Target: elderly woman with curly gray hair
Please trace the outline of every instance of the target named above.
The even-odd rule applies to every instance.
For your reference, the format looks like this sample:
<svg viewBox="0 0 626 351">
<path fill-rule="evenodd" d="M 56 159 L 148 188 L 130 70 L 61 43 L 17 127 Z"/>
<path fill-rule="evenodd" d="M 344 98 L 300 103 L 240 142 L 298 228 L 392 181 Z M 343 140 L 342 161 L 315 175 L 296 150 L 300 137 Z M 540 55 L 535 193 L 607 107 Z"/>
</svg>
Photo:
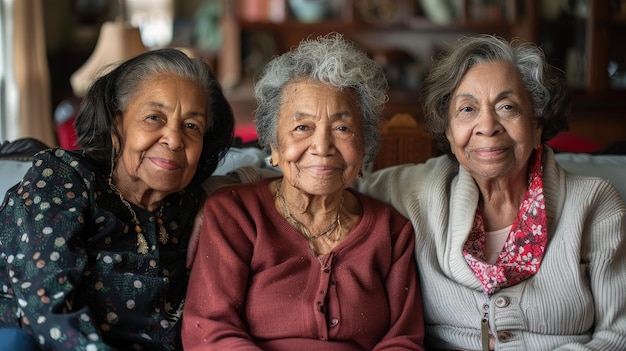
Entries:
<svg viewBox="0 0 626 351">
<path fill-rule="evenodd" d="M 426 334 L 425 343 L 429 350 L 626 350 L 626 208 L 615 187 L 605 180 L 571 174 L 558 166 L 552 150 L 544 143 L 566 127 L 571 100 L 558 71 L 548 65 L 541 50 L 533 44 L 520 41 L 509 42 L 492 36 L 466 37 L 435 62 L 424 83 L 422 95 L 426 126 L 445 154 L 418 165 L 402 165 L 378 171 L 356 181 L 355 188 L 391 204 L 412 221 L 416 232 L 416 254 L 423 295 Z"/>
<path fill-rule="evenodd" d="M 275 58 L 268 65 L 254 88 L 257 101 L 256 122 L 260 143 L 271 156 L 272 165 L 280 168 L 283 176 L 221 188 L 210 196 L 202 209 L 199 241 L 193 261 L 183 320 L 183 342 L 186 350 L 222 349 L 269 350 L 423 350 L 423 320 L 414 251 L 414 233 L 411 223 L 388 205 L 349 189 L 349 185 L 360 175 L 365 163 L 373 158 L 377 150 L 380 115 L 386 99 L 387 84 L 382 69 L 362 51 L 338 34 L 303 41 L 296 49 Z"/>
</svg>

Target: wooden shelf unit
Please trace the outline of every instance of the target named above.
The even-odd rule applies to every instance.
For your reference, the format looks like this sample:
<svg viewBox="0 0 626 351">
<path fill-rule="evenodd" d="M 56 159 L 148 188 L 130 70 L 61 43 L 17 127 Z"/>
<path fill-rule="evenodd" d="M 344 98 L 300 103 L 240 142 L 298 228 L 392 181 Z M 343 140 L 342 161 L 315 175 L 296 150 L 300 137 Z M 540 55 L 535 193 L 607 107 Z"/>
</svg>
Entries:
<svg viewBox="0 0 626 351">
<path fill-rule="evenodd" d="M 475 0 L 460 0 L 460 13 L 452 22 L 440 24 L 431 21 L 417 0 L 379 1 L 357 0 L 342 0 L 340 9 L 331 17 L 312 23 L 304 23 L 297 20 L 289 8 L 288 0 L 258 0 L 282 7 L 283 15 L 280 19 L 251 19 L 241 15 L 242 8 L 248 0 L 236 0 L 239 26 L 243 37 L 263 33 L 270 35 L 275 41 L 277 53 L 285 52 L 305 38 L 327 34 L 332 31 L 340 33 L 364 46 L 368 51 L 400 39 L 406 47 L 412 47 L 431 40 L 431 44 L 426 50 L 431 52 L 421 52 L 427 59 L 437 54 L 437 49 L 444 49 L 449 42 L 458 36 L 484 33 L 493 34 L 509 39 L 516 37 L 535 42 L 544 48 L 559 40 L 545 35 L 553 24 L 542 17 L 541 0 L 502 0 L 497 7 L 488 9 L 476 18 L 476 7 L 482 2 Z M 617 12 L 612 10 L 610 0 L 589 0 L 588 17 L 579 21 L 585 22 L 584 35 L 585 48 L 584 59 L 585 71 L 584 86 L 573 88 L 574 104 L 572 114 L 571 130 L 605 145 L 616 140 L 626 140 L 626 89 L 611 89 L 607 69 L 611 55 L 624 58 L 622 70 L 626 69 L 626 49 L 618 41 L 626 32 L 626 11 Z M 417 89 L 392 89 L 389 94 L 390 98 L 384 113 L 387 118 L 397 113 L 409 113 L 421 122 L 422 112 L 418 102 L 419 97 Z M 397 16 L 380 20 L 365 19 L 359 14 L 358 7 L 366 3 L 386 3 L 397 5 Z M 233 103 L 247 106 L 252 105 L 244 99 Z M 242 119 L 252 120 L 252 111 Z M 245 111 L 240 105 L 236 110 Z M 368 38 L 375 43 L 367 43 Z M 571 21 L 566 18 L 558 21 Z M 485 13 L 492 17 L 485 18 Z"/>
</svg>

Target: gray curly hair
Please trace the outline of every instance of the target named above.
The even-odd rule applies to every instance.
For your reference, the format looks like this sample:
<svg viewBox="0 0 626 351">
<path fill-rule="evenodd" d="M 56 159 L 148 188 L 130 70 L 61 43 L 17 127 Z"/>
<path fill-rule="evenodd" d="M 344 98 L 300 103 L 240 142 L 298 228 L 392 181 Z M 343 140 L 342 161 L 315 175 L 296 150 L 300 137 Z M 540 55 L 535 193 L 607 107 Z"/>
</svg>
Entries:
<svg viewBox="0 0 626 351">
<path fill-rule="evenodd" d="M 365 145 L 365 163 L 373 160 L 379 148 L 379 127 L 382 111 L 387 100 L 388 83 L 381 67 L 353 43 L 344 39 L 342 35 L 335 33 L 313 39 L 305 39 L 294 49 L 272 59 L 266 66 L 254 89 L 257 106 L 255 113 L 255 121 L 259 143 L 268 155 L 272 146 L 277 146 L 277 136 L 278 114 L 280 109 L 283 89 L 289 82 L 301 80 L 317 81 L 339 89 L 350 88 L 356 93 L 363 120 L 363 133 Z"/>
</svg>

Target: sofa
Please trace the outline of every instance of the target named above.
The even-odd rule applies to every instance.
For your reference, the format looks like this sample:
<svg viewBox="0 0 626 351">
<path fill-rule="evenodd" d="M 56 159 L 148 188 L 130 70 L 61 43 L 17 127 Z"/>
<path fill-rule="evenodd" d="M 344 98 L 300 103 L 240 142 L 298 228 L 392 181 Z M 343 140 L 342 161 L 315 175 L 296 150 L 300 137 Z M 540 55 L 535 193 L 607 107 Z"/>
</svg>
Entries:
<svg viewBox="0 0 626 351">
<path fill-rule="evenodd" d="M 583 175 L 596 176 L 609 180 L 619 191 L 626 202 L 626 155 L 620 154 L 597 154 L 562 152 L 556 154 L 556 159 L 563 168 L 571 172 Z M 0 194 L 4 194 L 9 188 L 19 182 L 31 164 L 30 159 L 36 150 L 45 146 L 39 144 L 17 150 L 13 149 L 8 152 L 4 152 L 6 142 L 0 150 Z M 215 172 L 216 175 L 225 175 L 236 168 L 244 166 L 252 166 L 271 169 L 267 159 L 259 148 L 252 146 L 244 146 L 240 147 L 232 147 Z"/>
</svg>

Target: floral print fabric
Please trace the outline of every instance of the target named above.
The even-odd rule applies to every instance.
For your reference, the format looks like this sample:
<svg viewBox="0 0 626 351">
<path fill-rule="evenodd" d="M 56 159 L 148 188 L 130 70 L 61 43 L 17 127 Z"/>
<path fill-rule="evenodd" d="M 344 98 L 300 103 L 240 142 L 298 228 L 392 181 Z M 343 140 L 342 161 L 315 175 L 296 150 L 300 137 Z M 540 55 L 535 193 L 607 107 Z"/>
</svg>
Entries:
<svg viewBox="0 0 626 351">
<path fill-rule="evenodd" d="M 530 184 L 517 216 L 512 225 L 511 231 L 497 260 L 493 266 L 485 261 L 485 240 L 484 225 L 480 210 L 477 208 L 473 228 L 465 245 L 463 253 L 468 264 L 481 283 L 485 292 L 490 296 L 503 287 L 511 286 L 534 275 L 539 269 L 547 243 L 547 222 L 545 210 L 545 200 L 543 194 L 542 170 L 541 166 L 542 148 L 538 148 L 531 160 Z"/>
<path fill-rule="evenodd" d="M 106 183 L 107 170 L 100 169 L 82 155 L 60 149 L 53 149 L 39 153 L 21 183 L 9 190 L 0 210 L 0 327 L 19 327 L 35 337 L 45 350 L 107 350 L 111 349 L 152 350 L 182 350 L 180 339 L 180 319 L 188 278 L 185 262 L 188 237 L 197 208 L 200 191 L 186 191 L 171 195 L 164 200 L 164 224 L 169 235 L 167 243 L 159 243 L 159 230 L 154 213 L 133 205 L 150 249 L 145 255 L 137 252 L 137 238 L 130 212 Z"/>
</svg>

